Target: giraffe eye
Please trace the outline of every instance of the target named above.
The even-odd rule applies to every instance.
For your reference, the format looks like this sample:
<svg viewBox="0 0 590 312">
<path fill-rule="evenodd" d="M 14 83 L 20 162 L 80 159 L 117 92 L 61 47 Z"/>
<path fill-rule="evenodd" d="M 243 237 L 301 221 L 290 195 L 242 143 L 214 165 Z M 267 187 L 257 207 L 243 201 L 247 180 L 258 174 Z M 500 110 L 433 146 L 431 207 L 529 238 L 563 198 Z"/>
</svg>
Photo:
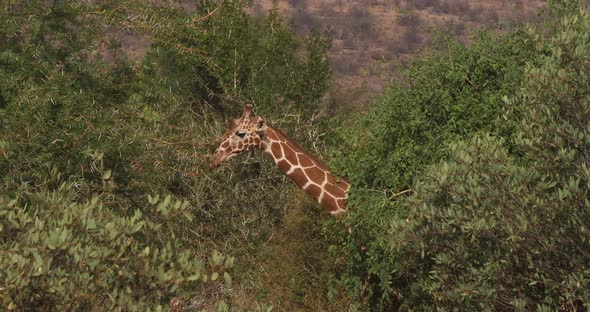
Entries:
<svg viewBox="0 0 590 312">
<path fill-rule="evenodd" d="M 243 138 L 245 137 L 246 133 L 247 132 L 241 131 L 236 131 L 236 133 L 235 133 L 238 137 Z"/>
</svg>

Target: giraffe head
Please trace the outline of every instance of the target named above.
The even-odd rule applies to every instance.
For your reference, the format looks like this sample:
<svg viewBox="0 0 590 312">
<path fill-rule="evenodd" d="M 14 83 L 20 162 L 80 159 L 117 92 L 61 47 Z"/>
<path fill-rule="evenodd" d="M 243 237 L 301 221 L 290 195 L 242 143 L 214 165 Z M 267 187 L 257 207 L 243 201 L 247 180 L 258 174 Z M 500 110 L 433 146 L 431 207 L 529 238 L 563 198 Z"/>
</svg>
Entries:
<svg viewBox="0 0 590 312">
<path fill-rule="evenodd" d="M 263 117 L 254 115 L 251 104 L 245 105 L 242 117 L 238 119 L 228 118 L 228 128 L 221 138 L 221 142 L 212 157 L 209 167 L 213 169 L 219 165 L 220 163 L 245 151 L 251 150 L 260 147 L 260 142 L 266 138 L 266 124 Z"/>
</svg>

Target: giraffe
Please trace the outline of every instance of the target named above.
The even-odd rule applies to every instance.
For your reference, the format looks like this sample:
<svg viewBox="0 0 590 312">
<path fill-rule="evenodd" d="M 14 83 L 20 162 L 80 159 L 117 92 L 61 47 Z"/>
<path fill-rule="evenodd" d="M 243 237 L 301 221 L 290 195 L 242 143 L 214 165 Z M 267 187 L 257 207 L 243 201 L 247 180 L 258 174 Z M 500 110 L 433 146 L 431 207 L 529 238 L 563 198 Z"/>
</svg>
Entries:
<svg viewBox="0 0 590 312">
<path fill-rule="evenodd" d="M 350 186 L 348 182 L 335 176 L 326 165 L 319 161 L 290 139 L 282 132 L 271 125 L 261 116 L 256 116 L 252 110 L 252 105 L 246 104 L 241 118 L 237 119 L 228 118 L 228 129 L 220 138 L 221 142 L 212 156 L 209 166 L 212 169 L 216 168 L 220 163 L 245 151 L 260 149 L 271 157 L 280 170 L 288 176 L 302 189 L 313 198 L 332 215 L 337 215 L 345 211 L 345 206 Z"/>
</svg>

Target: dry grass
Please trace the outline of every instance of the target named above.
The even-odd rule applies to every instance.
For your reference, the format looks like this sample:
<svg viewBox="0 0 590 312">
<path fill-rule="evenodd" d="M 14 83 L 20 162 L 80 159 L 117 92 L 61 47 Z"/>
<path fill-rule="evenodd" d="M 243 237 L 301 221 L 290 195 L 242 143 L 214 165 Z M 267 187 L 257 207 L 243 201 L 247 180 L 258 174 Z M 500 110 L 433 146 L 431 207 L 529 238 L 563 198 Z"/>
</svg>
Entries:
<svg viewBox="0 0 590 312">
<path fill-rule="evenodd" d="M 329 218 L 313 200 L 293 186 L 288 190 L 287 201 L 278 204 L 285 205 L 285 216 L 280 225 L 273 229 L 270 236 L 262 245 L 257 247 L 255 253 L 239 258 L 242 263 L 238 266 L 251 269 L 245 272 L 241 272 L 239 279 L 249 283 L 243 283 L 236 290 L 232 299 L 233 305 L 237 310 L 251 310 L 256 308 L 257 302 L 265 302 L 273 305 L 273 311 L 344 311 L 348 303 L 348 298 L 339 298 L 336 303 L 328 304 L 326 296 L 328 276 L 324 276 L 332 264 L 327 254 L 327 246 L 321 237 L 322 221 Z"/>
</svg>

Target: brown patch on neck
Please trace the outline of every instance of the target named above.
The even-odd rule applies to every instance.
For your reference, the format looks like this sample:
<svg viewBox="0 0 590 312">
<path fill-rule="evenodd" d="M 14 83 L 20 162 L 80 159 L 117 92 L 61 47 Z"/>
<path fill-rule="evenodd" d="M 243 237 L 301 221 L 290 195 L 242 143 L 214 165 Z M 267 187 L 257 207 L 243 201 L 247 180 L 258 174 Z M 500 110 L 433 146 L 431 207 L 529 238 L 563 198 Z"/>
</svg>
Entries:
<svg viewBox="0 0 590 312">
<path fill-rule="evenodd" d="M 347 182 L 343 180 L 335 178 L 330 171 L 329 167 L 308 153 L 298 145 L 290 140 L 283 132 L 271 126 L 267 122 L 266 133 L 266 139 L 262 141 L 260 147 L 274 159 L 278 167 L 290 177 L 293 181 L 332 215 L 338 214 L 344 211 L 349 186 Z"/>
<path fill-rule="evenodd" d="M 295 152 L 303 154 L 310 160 L 318 167 L 325 171 L 330 171 L 329 167 L 323 162 L 317 159 L 317 158 L 310 154 L 304 149 L 296 143 L 291 140 L 288 136 L 281 131 L 275 128 L 267 122 L 267 138 L 273 141 L 284 142 Z"/>
</svg>

